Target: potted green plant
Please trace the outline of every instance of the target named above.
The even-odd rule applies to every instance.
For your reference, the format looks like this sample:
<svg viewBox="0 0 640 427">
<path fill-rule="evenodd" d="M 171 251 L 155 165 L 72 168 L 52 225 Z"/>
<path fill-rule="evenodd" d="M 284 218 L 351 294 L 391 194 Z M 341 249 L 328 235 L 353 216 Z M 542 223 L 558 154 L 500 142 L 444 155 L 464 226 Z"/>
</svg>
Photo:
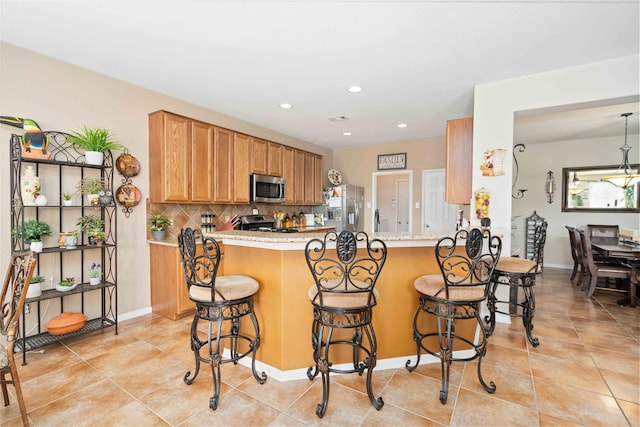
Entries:
<svg viewBox="0 0 640 427">
<path fill-rule="evenodd" d="M 67 277 L 63 279 L 56 285 L 56 290 L 63 292 L 69 291 L 75 288 L 76 286 L 75 278 L 73 277 Z"/>
<path fill-rule="evenodd" d="M 88 238 L 90 244 L 98 244 L 106 242 L 106 234 L 104 231 L 104 223 L 101 219 L 96 217 L 93 215 L 84 215 L 79 218 L 76 225 L 79 227 L 81 232 L 86 234 Z"/>
<path fill-rule="evenodd" d="M 86 195 L 89 203 L 92 204 L 97 205 L 99 201 L 99 197 L 100 191 L 104 189 L 105 184 L 102 178 L 93 176 L 89 176 L 81 179 L 77 184 L 77 191 L 84 195 Z"/>
<path fill-rule="evenodd" d="M 84 148 L 86 152 L 85 154 L 87 164 L 98 165 L 102 165 L 104 158 L 104 152 L 108 150 L 125 150 L 125 146 L 114 141 L 110 131 L 102 127 L 92 128 L 85 126 L 78 132 L 71 132 L 66 140 L 72 144 Z"/>
<path fill-rule="evenodd" d="M 42 252 L 43 245 L 42 240 L 43 237 L 50 236 L 52 231 L 50 225 L 45 222 L 34 219 L 32 219 L 25 222 L 22 227 L 14 229 L 12 232 L 15 237 L 21 238 L 30 243 L 30 249 L 35 252 Z"/>
<path fill-rule="evenodd" d="M 96 285 L 100 284 L 102 277 L 102 275 L 101 264 L 94 262 L 89 265 L 89 271 L 90 285 Z"/>
<path fill-rule="evenodd" d="M 43 276 L 38 275 L 34 275 L 31 279 L 27 292 L 27 298 L 32 298 L 40 296 L 42 293 L 42 284 L 45 280 Z"/>
<path fill-rule="evenodd" d="M 73 193 L 71 193 L 67 191 L 66 191 L 61 194 L 62 198 L 63 205 L 66 206 L 71 206 L 73 202 L 72 201 Z"/>
<path fill-rule="evenodd" d="M 155 214 L 150 216 L 149 221 L 151 230 L 153 234 L 155 240 L 164 240 L 166 233 L 166 228 L 172 225 L 172 221 L 166 217 L 160 214 Z"/>
<path fill-rule="evenodd" d="M 68 249 L 75 249 L 77 244 L 77 234 L 78 234 L 77 230 L 72 230 L 74 231 L 69 232 L 69 234 L 64 237 L 65 244 L 65 248 Z"/>
</svg>

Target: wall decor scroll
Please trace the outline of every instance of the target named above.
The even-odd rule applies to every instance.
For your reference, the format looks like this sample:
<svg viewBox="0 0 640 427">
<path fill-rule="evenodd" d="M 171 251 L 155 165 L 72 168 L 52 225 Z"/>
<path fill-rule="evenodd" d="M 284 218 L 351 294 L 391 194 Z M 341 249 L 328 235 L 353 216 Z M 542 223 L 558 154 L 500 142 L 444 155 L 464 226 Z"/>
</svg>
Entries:
<svg viewBox="0 0 640 427">
<path fill-rule="evenodd" d="M 141 197 L 140 191 L 132 182 L 131 177 L 137 176 L 140 171 L 140 164 L 137 159 L 125 150 L 116 160 L 116 167 L 119 173 L 125 177 L 121 180 L 122 184 L 117 189 L 115 194 L 117 202 L 123 207 L 122 211 L 128 219 L 133 207 L 139 204 Z"/>
</svg>

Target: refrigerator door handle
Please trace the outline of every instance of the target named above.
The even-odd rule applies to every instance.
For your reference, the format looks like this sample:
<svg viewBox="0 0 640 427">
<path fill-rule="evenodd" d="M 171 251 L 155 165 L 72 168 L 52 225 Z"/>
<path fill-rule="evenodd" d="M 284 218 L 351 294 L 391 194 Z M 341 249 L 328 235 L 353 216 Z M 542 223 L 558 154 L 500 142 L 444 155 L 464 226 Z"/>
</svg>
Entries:
<svg viewBox="0 0 640 427">
<path fill-rule="evenodd" d="M 359 201 L 355 200 L 354 205 L 354 217 L 355 215 L 354 222 L 354 231 L 358 231 L 357 229 L 359 222 L 359 211 L 358 202 Z"/>
</svg>

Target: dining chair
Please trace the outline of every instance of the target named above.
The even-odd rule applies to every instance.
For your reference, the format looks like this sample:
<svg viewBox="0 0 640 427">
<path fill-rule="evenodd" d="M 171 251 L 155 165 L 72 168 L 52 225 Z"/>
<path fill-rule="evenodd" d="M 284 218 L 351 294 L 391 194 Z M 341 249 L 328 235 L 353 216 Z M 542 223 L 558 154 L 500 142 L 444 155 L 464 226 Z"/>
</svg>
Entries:
<svg viewBox="0 0 640 427">
<path fill-rule="evenodd" d="M 546 239 L 547 221 L 543 222 L 535 227 L 533 235 L 533 254 L 532 259 L 528 259 L 513 257 L 500 257 L 493 272 L 488 288 L 487 305 L 490 314 L 484 318 L 489 325 L 486 336 L 491 336 L 495 328 L 496 313 L 506 314 L 511 317 L 521 317 L 527 338 L 534 347 L 539 346 L 539 339 L 532 336 L 533 324 L 533 319 L 535 315 L 535 301 L 534 288 L 536 281 L 536 275 L 542 271 L 542 263 Z M 509 301 L 498 300 L 497 291 L 499 286 L 509 286 Z M 519 290 L 523 291 L 522 300 L 519 299 Z M 503 309 L 504 304 L 508 304 L 508 309 Z"/>
<path fill-rule="evenodd" d="M 372 390 L 372 375 L 377 359 L 377 340 L 372 322 L 373 310 L 378 300 L 378 292 L 375 288 L 378 278 L 386 260 L 387 250 L 385 243 L 378 239 L 369 240 L 367 233 L 344 230 L 338 234 L 334 232 L 327 233 L 321 238 L 313 238 L 305 245 L 305 257 L 314 282 L 307 291 L 313 308 L 312 340 L 314 366 L 308 367 L 307 376 L 311 381 L 320 373 L 323 387 L 322 402 L 316 406 L 316 413 L 321 419 L 326 412 L 329 398 L 331 373 L 357 373 L 361 376 L 366 369 L 366 390 L 369 399 L 375 409 L 380 410 L 384 404 L 382 397 L 376 398 Z M 340 354 L 344 355 L 346 363 L 341 364 L 336 363 Z"/>
<path fill-rule="evenodd" d="M 14 355 L 14 346 L 16 337 L 18 333 L 19 322 L 25 301 L 30 281 L 36 265 L 36 255 L 31 252 L 19 252 L 12 255 L 3 285 L 0 297 L 0 382 L 5 406 L 9 406 L 8 384 L 12 384 L 14 387 L 24 427 L 29 425 L 26 407 L 23 396 Z"/>
<path fill-rule="evenodd" d="M 573 283 L 577 275 L 578 279 L 578 283 L 580 283 L 584 275 L 584 270 L 582 252 L 581 247 L 580 236 L 577 229 L 574 227 L 568 225 L 564 227 L 566 227 L 568 231 L 569 235 L 570 248 L 571 252 L 571 256 L 573 261 L 573 265 L 572 272 L 569 280 Z"/>
<path fill-rule="evenodd" d="M 241 275 L 217 276 L 221 258 L 220 247 L 215 239 L 203 236 L 200 230 L 189 228 L 183 228 L 178 237 L 178 244 L 188 290 L 189 299 L 195 303 L 196 307 L 190 331 L 190 341 L 195 360 L 195 372 L 188 371 L 183 379 L 186 384 L 191 385 L 198 375 L 201 361 L 211 366 L 213 379 L 213 395 L 210 399 L 209 407 L 216 411 L 220 396 L 221 378 L 220 365 L 227 363 L 237 364 L 240 359 L 251 355 L 251 367 L 254 378 L 262 385 L 268 379 L 264 371 L 260 375 L 256 372 L 255 363 L 256 353 L 260 345 L 260 329 L 254 310 L 254 296 L 259 290 L 259 283 L 251 277 Z M 207 332 L 204 338 L 199 336 L 198 324 L 200 320 L 207 322 Z M 252 328 L 242 328 L 241 320 L 246 317 L 250 318 Z M 223 342 L 227 344 L 228 356 L 223 353 Z M 206 349 L 205 356 L 200 353 L 201 349 Z"/>
<path fill-rule="evenodd" d="M 413 336 L 417 350 L 417 358 L 415 364 L 411 366 L 411 360 L 407 360 L 405 367 L 410 373 L 418 367 L 422 351 L 441 359 L 441 381 L 440 402 L 446 405 L 448 394 L 451 362 L 478 360 L 477 369 L 478 378 L 483 388 L 490 393 L 496 392 L 496 384 L 492 381 L 486 384 L 481 373 L 481 362 L 486 352 L 487 338 L 484 324 L 480 316 L 481 306 L 486 297 L 486 290 L 501 252 L 502 242 L 498 236 L 492 236 L 489 230 L 474 228 L 458 230 L 454 236 L 449 236 L 439 239 L 435 247 L 435 254 L 441 273 L 420 276 L 414 281 L 414 286 L 419 295 L 419 305 L 413 319 Z M 477 324 L 477 339 L 473 341 L 461 334 L 456 328 L 458 320 L 475 319 Z M 454 354 L 453 348 L 470 348 L 471 354 L 466 353 Z M 437 337 L 438 348 L 432 348 L 436 342 L 430 337 Z M 422 322 L 433 318 L 436 322 Z"/>
<path fill-rule="evenodd" d="M 596 262 L 594 258 L 591 240 L 588 232 L 583 230 L 579 230 L 581 241 L 581 245 L 583 253 L 584 264 L 587 266 L 581 289 L 586 292 L 586 296 L 590 298 L 593 294 L 596 288 L 598 278 L 607 278 L 625 279 L 630 281 L 633 273 L 632 268 L 624 264 L 607 262 Z M 606 290 L 611 288 L 600 288 Z"/>
<path fill-rule="evenodd" d="M 587 229 L 591 242 L 594 243 L 610 244 L 617 245 L 619 241 L 619 225 L 605 225 L 587 224 Z"/>
</svg>

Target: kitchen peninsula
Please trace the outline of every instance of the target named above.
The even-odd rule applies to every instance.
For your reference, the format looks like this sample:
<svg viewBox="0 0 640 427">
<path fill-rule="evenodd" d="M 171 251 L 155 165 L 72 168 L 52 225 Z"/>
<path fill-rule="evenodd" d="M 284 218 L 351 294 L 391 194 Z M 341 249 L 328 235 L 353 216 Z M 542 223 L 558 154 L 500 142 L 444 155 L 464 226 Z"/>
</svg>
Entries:
<svg viewBox="0 0 640 427">
<path fill-rule="evenodd" d="M 260 284 L 260 290 L 255 299 L 257 315 L 261 330 L 261 345 L 256 358 L 261 362 L 281 371 L 305 369 L 313 364 L 310 337 L 310 330 L 312 322 L 312 308 L 307 292 L 313 282 L 305 260 L 304 249 L 306 243 L 310 238 L 323 236 L 323 233 L 290 234 L 286 233 L 266 233 L 247 231 L 225 231 L 205 234 L 223 243 L 225 251 L 223 265 L 225 275 L 242 274 L 254 277 Z M 378 365 L 385 359 L 400 358 L 389 363 L 389 367 L 403 365 L 407 357 L 415 357 L 416 347 L 412 337 L 412 320 L 418 305 L 418 295 L 413 286 L 414 280 L 422 274 L 440 273 L 434 255 L 436 236 L 384 235 L 380 238 L 385 241 L 388 248 L 387 260 L 376 287 L 379 293 L 379 303 L 374 309 L 373 322 L 378 342 Z M 458 323 L 458 331 L 472 339 L 475 331 L 475 321 Z"/>
</svg>

